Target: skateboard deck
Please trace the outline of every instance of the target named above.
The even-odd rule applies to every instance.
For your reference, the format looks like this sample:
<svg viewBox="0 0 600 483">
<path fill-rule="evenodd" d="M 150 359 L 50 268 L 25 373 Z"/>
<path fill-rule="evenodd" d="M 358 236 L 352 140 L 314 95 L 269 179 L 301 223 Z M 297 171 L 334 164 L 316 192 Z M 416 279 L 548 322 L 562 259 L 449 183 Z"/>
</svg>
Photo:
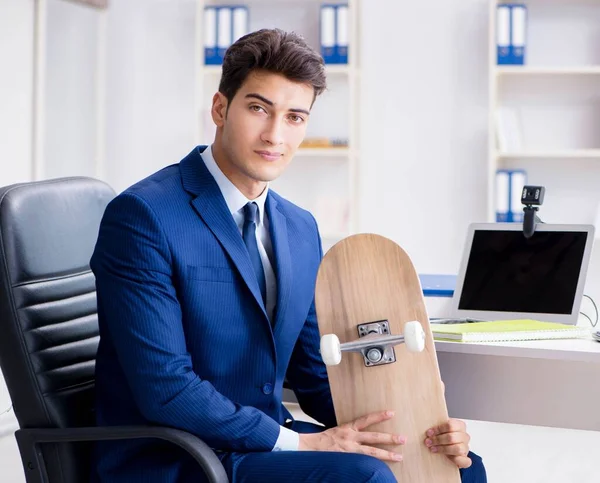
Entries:
<svg viewBox="0 0 600 483">
<path fill-rule="evenodd" d="M 338 424 L 343 424 L 373 412 L 393 410 L 396 415 L 391 419 L 367 428 L 366 431 L 379 431 L 407 436 L 407 444 L 381 447 L 404 455 L 402 462 L 387 462 L 400 483 L 460 483 L 459 469 L 445 456 L 433 453 L 425 446 L 426 430 L 448 421 L 448 416 L 434 344 L 419 279 L 409 256 L 394 242 L 378 235 L 362 234 L 348 237 L 331 248 L 323 258 L 318 272 L 315 295 L 318 324 L 321 337 L 334 333 L 342 344 L 361 339 L 358 333 L 367 334 L 380 327 L 383 335 L 402 335 L 406 322 L 419 321 L 425 334 L 423 352 L 408 352 L 406 344 L 394 345 L 392 354 L 385 352 L 382 360 L 395 359 L 395 362 L 383 364 L 373 362 L 361 352 L 344 352 L 338 365 L 327 365 L 328 374 Z M 388 333 L 380 321 L 388 321 Z M 376 326 L 363 325 L 376 322 Z"/>
</svg>

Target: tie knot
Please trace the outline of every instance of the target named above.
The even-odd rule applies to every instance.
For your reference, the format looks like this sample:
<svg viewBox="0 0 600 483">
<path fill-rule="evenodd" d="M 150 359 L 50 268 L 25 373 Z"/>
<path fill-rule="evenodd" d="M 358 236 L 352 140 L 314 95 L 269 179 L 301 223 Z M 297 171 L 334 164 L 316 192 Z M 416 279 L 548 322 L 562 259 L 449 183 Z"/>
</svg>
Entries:
<svg viewBox="0 0 600 483">
<path fill-rule="evenodd" d="M 254 202 L 248 202 L 244 207 L 244 213 L 245 221 L 248 222 L 253 222 L 257 225 L 257 220 L 258 208 L 257 204 Z"/>
</svg>

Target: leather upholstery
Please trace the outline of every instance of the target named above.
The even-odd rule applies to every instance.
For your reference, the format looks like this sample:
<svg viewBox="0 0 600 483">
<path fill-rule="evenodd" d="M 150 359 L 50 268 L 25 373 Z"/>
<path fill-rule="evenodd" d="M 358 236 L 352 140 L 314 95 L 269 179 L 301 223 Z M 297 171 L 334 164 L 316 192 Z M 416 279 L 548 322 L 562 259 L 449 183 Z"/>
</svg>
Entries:
<svg viewBox="0 0 600 483">
<path fill-rule="evenodd" d="M 96 311 L 95 281 L 88 265 L 97 239 L 99 225 L 106 206 L 116 193 L 107 185 L 91 178 L 63 178 L 59 179 L 13 185 L 0 189 L 0 362 L 20 427 L 29 428 L 94 426 L 95 422 L 94 408 L 94 367 L 99 336 Z M 51 482 L 82 481 L 77 473 L 85 471 L 85 466 L 75 453 L 69 444 L 48 445 L 43 451 Z"/>
</svg>

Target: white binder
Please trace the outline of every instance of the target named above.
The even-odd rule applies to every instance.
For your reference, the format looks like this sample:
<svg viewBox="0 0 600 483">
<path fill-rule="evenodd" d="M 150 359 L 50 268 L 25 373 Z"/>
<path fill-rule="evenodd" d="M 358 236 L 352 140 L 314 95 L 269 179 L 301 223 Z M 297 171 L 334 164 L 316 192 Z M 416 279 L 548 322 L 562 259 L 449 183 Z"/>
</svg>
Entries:
<svg viewBox="0 0 600 483">
<path fill-rule="evenodd" d="M 218 38 L 217 42 L 218 52 L 218 56 L 221 62 L 223 61 L 224 55 L 229 46 L 232 44 L 232 9 L 228 7 L 223 7 L 218 9 Z"/>
<path fill-rule="evenodd" d="M 336 30 L 336 36 L 337 62 L 341 64 L 348 64 L 349 33 L 349 18 L 348 16 L 349 10 L 347 5 L 341 5 L 337 7 Z"/>
<path fill-rule="evenodd" d="M 233 10 L 233 35 L 232 40 L 234 43 L 240 38 L 249 33 L 248 22 L 248 9 L 245 7 L 235 7 Z"/>
<path fill-rule="evenodd" d="M 497 54 L 497 64 L 502 65 L 511 64 L 510 34 L 511 24 L 510 20 L 511 16 L 511 8 L 507 5 L 500 5 L 497 7 L 496 22 L 496 32 Z"/>
<path fill-rule="evenodd" d="M 330 5 L 321 6 L 320 30 L 321 52 L 325 63 L 335 63 L 336 58 L 335 37 L 335 7 Z"/>
<path fill-rule="evenodd" d="M 212 65 L 218 63 L 216 46 L 217 48 L 217 31 L 216 27 L 217 11 L 215 7 L 207 7 L 204 12 L 204 36 L 205 58 L 205 64 Z"/>
<path fill-rule="evenodd" d="M 498 171 L 496 174 L 496 222 L 507 222 L 510 209 L 509 190 L 510 177 L 508 171 Z"/>
<path fill-rule="evenodd" d="M 510 179 L 511 185 L 510 189 L 511 197 L 510 204 L 511 216 L 508 221 L 517 222 L 523 222 L 524 218 L 523 206 L 521 200 L 523 189 L 526 184 L 526 172 L 517 170 L 510 173 Z"/>
<path fill-rule="evenodd" d="M 525 5 L 513 5 L 511 8 L 512 12 L 511 17 L 511 64 L 522 65 L 524 64 L 526 40 L 526 32 L 527 10 Z"/>
</svg>

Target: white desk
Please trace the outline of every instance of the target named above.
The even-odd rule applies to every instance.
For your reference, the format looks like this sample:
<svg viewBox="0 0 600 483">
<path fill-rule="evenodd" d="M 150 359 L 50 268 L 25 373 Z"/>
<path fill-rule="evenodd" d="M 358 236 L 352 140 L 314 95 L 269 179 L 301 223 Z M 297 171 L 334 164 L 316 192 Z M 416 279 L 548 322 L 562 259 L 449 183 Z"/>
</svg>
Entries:
<svg viewBox="0 0 600 483">
<path fill-rule="evenodd" d="M 592 340 L 555 340 L 503 343 L 469 343 L 435 342 L 441 374 L 446 386 L 446 396 L 449 412 L 452 417 L 486 421 L 600 431 L 600 343 Z"/>
<path fill-rule="evenodd" d="M 600 342 L 579 339 L 497 343 L 473 343 L 435 342 L 441 374 L 446 386 L 446 396 L 449 412 L 452 417 L 484 421 L 600 431 Z M 452 297 L 425 297 L 429 317 L 444 317 L 451 313 Z"/>
</svg>

